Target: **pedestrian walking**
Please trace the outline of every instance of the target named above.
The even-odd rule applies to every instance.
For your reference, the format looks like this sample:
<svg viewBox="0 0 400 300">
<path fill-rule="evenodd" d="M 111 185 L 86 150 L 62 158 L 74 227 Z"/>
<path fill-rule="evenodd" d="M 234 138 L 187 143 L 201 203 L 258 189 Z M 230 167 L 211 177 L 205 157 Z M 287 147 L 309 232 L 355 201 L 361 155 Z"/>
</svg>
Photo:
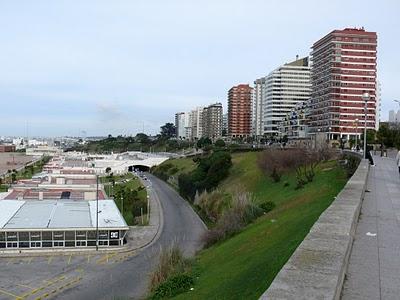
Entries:
<svg viewBox="0 0 400 300">
<path fill-rule="evenodd" d="M 400 175 L 400 150 L 399 150 L 396 156 L 396 163 L 398 167 L 399 173 Z"/>
<path fill-rule="evenodd" d="M 375 166 L 372 155 L 371 154 L 371 150 L 374 148 L 371 146 L 367 145 L 366 150 L 366 157 L 369 161 L 371 166 Z"/>
</svg>

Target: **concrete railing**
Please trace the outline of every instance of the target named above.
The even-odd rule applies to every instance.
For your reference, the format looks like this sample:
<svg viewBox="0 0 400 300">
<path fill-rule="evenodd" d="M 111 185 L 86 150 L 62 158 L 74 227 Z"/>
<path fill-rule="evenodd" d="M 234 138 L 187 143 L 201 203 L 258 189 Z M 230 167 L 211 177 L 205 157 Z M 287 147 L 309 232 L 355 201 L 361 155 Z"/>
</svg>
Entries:
<svg viewBox="0 0 400 300">
<path fill-rule="evenodd" d="M 356 227 L 366 187 L 369 170 L 369 164 L 367 160 L 361 160 L 360 164 L 355 173 L 330 206 L 323 212 L 306 237 L 280 271 L 268 289 L 259 299 L 339 299 L 349 259 Z"/>
</svg>

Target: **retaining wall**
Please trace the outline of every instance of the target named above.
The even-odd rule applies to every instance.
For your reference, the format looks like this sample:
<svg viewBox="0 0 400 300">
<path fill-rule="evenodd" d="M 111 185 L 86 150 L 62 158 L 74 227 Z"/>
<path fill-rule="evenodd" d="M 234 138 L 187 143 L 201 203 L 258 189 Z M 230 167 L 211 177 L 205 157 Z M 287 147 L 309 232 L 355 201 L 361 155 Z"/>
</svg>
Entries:
<svg viewBox="0 0 400 300">
<path fill-rule="evenodd" d="M 369 171 L 369 162 L 363 159 L 354 174 L 333 202 L 321 215 L 308 234 L 278 274 L 266 292 L 259 299 L 340 299 L 341 292 L 351 250 L 362 201 L 364 197 Z"/>
</svg>

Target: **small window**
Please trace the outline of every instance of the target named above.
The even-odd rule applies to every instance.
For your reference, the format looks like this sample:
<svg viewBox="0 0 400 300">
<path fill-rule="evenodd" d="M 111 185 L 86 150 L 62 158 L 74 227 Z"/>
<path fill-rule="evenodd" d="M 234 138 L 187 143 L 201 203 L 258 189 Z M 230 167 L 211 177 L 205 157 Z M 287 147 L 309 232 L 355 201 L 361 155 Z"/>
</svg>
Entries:
<svg viewBox="0 0 400 300">
<path fill-rule="evenodd" d="M 53 246 L 52 242 L 46 241 L 47 242 L 42 242 L 42 247 L 47 248 L 49 248 L 53 247 Z"/>
<path fill-rule="evenodd" d="M 54 241 L 54 247 L 64 247 L 64 242 L 62 241 Z"/>
</svg>

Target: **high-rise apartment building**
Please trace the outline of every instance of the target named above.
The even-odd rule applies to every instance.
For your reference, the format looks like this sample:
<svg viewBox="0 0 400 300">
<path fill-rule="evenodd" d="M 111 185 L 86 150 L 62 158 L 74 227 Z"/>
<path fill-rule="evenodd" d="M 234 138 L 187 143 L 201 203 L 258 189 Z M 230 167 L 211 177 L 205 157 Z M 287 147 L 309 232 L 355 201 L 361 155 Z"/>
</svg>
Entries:
<svg viewBox="0 0 400 300">
<path fill-rule="evenodd" d="M 265 87 L 266 77 L 255 80 L 254 83 L 253 93 L 252 100 L 253 100 L 252 107 L 252 135 L 257 137 L 258 136 L 262 136 L 263 134 L 263 125 L 262 121 L 263 109 L 263 103 Z"/>
<path fill-rule="evenodd" d="M 251 135 L 252 121 L 252 88 L 247 84 L 240 84 L 233 87 L 228 91 L 228 135 L 231 137 L 247 137 Z"/>
<path fill-rule="evenodd" d="M 311 118 L 310 123 L 312 132 L 326 132 L 329 139 L 350 138 L 360 134 L 364 125 L 364 107 L 365 103 L 361 95 L 367 91 L 371 96 L 367 104 L 367 119 L 366 124 L 368 129 L 375 129 L 376 119 L 376 82 L 377 36 L 376 32 L 368 32 L 363 29 L 347 28 L 343 30 L 334 30 L 316 42 L 312 47 L 312 77 Z M 356 119 L 360 120 L 356 127 Z"/>
<path fill-rule="evenodd" d="M 175 118 L 176 136 L 179 139 L 185 139 L 190 140 L 192 132 L 191 127 L 191 117 L 190 113 L 186 112 L 180 112 L 175 114 Z"/>
<path fill-rule="evenodd" d="M 309 61 L 308 57 L 300 58 L 300 60 L 297 56 L 295 61 L 283 65 L 273 71 L 267 76 L 265 78 L 265 82 L 262 86 L 263 90 L 261 93 L 263 113 L 262 120 L 262 134 L 269 136 L 277 136 L 279 133 L 279 125 L 290 112 L 300 103 L 302 103 L 310 99 L 311 93 L 310 70 Z"/>
<path fill-rule="evenodd" d="M 216 103 L 208 106 L 203 109 L 202 124 L 202 130 L 203 128 L 202 135 L 204 137 L 208 137 L 212 139 L 216 139 L 222 137 L 223 114 L 223 108 L 221 103 Z"/>
<path fill-rule="evenodd" d="M 390 110 L 389 113 L 389 117 L 388 121 L 391 123 L 394 123 L 396 118 L 396 112 L 394 110 Z"/>
<path fill-rule="evenodd" d="M 202 122 L 203 114 L 203 107 L 198 107 L 190 112 L 191 122 L 191 135 L 192 139 L 199 139 L 202 137 L 203 131 L 203 120 Z"/>
<path fill-rule="evenodd" d="M 226 113 L 223 114 L 222 129 L 222 135 L 225 136 L 228 134 L 228 114 Z"/>
</svg>

